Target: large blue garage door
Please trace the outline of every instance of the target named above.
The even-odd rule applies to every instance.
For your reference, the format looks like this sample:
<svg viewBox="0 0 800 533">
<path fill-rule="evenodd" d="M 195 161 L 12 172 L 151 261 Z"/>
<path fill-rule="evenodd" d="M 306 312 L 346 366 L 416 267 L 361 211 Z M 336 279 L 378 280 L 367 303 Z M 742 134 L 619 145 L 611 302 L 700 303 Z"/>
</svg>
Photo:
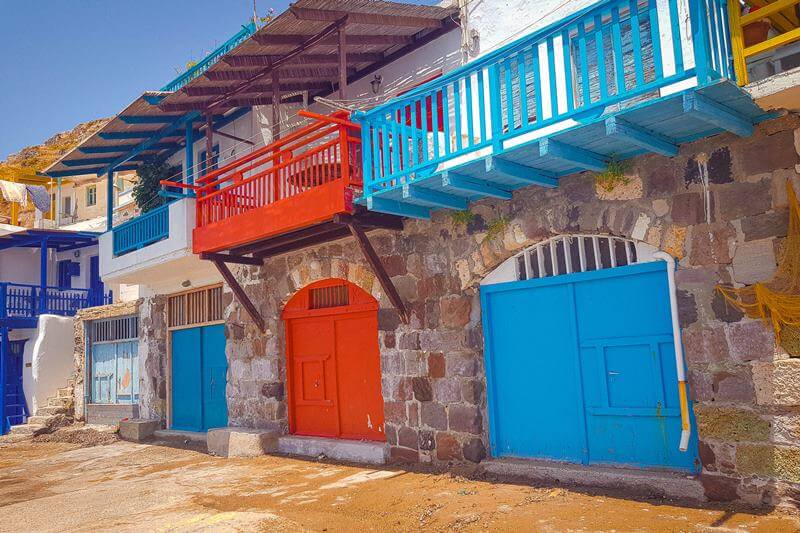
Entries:
<svg viewBox="0 0 800 533">
<path fill-rule="evenodd" d="M 601 270 L 481 286 L 492 456 L 548 459 L 587 464 L 612 464 L 694 471 L 698 469 L 695 429 L 687 452 L 679 452 L 681 425 L 666 262 L 658 261 Z"/>
</svg>

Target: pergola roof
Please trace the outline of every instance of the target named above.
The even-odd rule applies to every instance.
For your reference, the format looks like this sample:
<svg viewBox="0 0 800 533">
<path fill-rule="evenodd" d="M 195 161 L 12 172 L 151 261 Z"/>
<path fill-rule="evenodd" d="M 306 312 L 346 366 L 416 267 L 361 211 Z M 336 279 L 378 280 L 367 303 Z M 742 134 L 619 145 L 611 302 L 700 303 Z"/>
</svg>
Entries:
<svg viewBox="0 0 800 533">
<path fill-rule="evenodd" d="M 40 248 L 44 242 L 47 247 L 59 251 L 71 250 L 93 245 L 97 243 L 98 234 L 94 232 L 55 230 L 31 229 L 27 229 L 21 231 L 0 235 L 0 250 L 12 248 L 23 247 Z"/>
<path fill-rule="evenodd" d="M 157 155 L 169 155 L 180 149 L 185 139 L 185 128 L 188 123 L 196 123 L 195 139 L 205 126 L 199 120 L 204 112 L 213 112 L 215 130 L 243 115 L 250 106 L 272 104 L 272 78 L 276 76 L 282 103 L 296 99 L 300 91 L 307 91 L 310 97 L 330 94 L 337 88 L 339 78 L 338 29 L 344 26 L 348 84 L 455 28 L 458 9 L 370 0 L 299 0 L 257 32 L 252 25 L 246 26 L 194 67 L 165 86 L 169 91 L 150 91 L 143 94 L 101 128 L 45 170 L 48 176 L 59 177 L 106 173 L 112 167 L 117 171 L 135 170 L 145 160 Z"/>
<path fill-rule="evenodd" d="M 168 96 L 159 105 L 164 112 L 204 111 L 212 107 L 216 111 L 242 106 L 272 104 L 272 72 L 276 71 L 281 95 L 307 90 L 310 96 L 331 94 L 337 87 L 339 77 L 338 28 L 345 25 L 346 63 L 349 83 L 361 78 L 414 49 L 457 27 L 458 9 L 371 0 L 299 0 L 207 70 L 204 74 Z"/>
</svg>

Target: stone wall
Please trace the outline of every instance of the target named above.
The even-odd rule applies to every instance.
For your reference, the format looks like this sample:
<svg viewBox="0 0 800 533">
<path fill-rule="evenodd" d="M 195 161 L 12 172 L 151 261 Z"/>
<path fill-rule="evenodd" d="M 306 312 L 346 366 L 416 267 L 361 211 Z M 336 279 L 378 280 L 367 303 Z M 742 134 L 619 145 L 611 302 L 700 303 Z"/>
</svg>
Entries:
<svg viewBox="0 0 800 533">
<path fill-rule="evenodd" d="M 100 319 L 125 316 L 136 314 L 146 306 L 142 306 L 142 299 L 137 301 L 127 302 L 89 308 L 78 311 L 74 319 L 74 370 L 73 380 L 75 384 L 73 389 L 74 399 L 74 416 L 77 421 L 85 421 L 85 396 L 86 392 L 85 369 L 87 353 L 85 326 L 86 322 Z"/>
<path fill-rule="evenodd" d="M 557 189 L 530 187 L 516 192 L 511 201 L 486 200 L 472 204 L 473 220 L 459 223 L 448 211 L 436 212 L 431 221 L 407 220 L 404 232 L 374 232 L 370 237 L 411 313 L 411 324 L 401 324 L 351 238 L 267 260 L 263 267 L 241 267 L 237 274 L 267 322 L 267 334 L 261 334 L 229 293 L 226 313 L 229 412 L 231 425 L 286 428 L 284 333 L 279 314 L 288 297 L 311 282 L 329 277 L 348 279 L 374 295 L 380 303 L 379 322 L 387 439 L 394 459 L 413 461 L 481 460 L 486 453 L 488 428 L 478 289 L 480 279 L 512 254 L 553 235 L 580 232 L 619 235 L 645 241 L 677 257 L 680 318 L 699 433 L 704 486 L 710 499 L 742 499 L 755 503 L 772 503 L 792 496 L 800 487 L 800 359 L 791 359 L 776 347 L 770 329 L 727 306 L 713 288 L 718 282 L 744 284 L 770 278 L 776 267 L 776 250 L 787 233 L 786 179 L 799 182 L 797 170 L 800 120 L 791 115 L 761 124 L 747 140 L 724 134 L 683 146 L 675 158 L 647 155 L 633 160 L 626 182 L 609 191 L 597 187 L 591 172 L 565 177 Z"/>
<path fill-rule="evenodd" d="M 139 353 L 140 385 L 139 416 L 143 418 L 156 419 L 167 419 L 167 337 L 166 296 L 158 295 L 146 298 L 141 306 L 139 315 L 140 325 Z"/>
</svg>

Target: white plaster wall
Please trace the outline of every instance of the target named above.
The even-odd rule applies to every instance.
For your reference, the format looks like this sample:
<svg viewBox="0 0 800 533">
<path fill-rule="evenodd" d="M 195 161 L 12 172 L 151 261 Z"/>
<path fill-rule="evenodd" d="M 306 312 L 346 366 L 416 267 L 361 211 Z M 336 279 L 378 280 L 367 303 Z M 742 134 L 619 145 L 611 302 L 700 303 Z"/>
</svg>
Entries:
<svg viewBox="0 0 800 533">
<path fill-rule="evenodd" d="M 66 387 L 73 371 L 74 338 L 73 319 L 69 317 L 61 317 L 53 315 L 43 315 L 39 317 L 38 327 L 34 337 L 26 343 L 24 355 L 23 382 L 23 388 L 27 405 L 31 414 L 35 415 L 39 407 L 47 406 L 47 399 L 57 393 L 57 389 Z"/>
<path fill-rule="evenodd" d="M 7 282 L 30 284 L 39 284 L 40 259 L 38 248 L 13 248 L 0 251 L 0 280 Z"/>
<path fill-rule="evenodd" d="M 118 257 L 113 256 L 113 236 L 109 231 L 100 236 L 100 270 L 103 281 L 114 291 L 115 301 L 130 301 L 137 298 L 157 294 L 167 294 L 193 287 L 220 282 L 222 278 L 210 262 L 201 260 L 192 251 L 192 231 L 195 226 L 195 200 L 190 197 L 169 204 L 169 234 L 168 238 Z"/>
<path fill-rule="evenodd" d="M 0 281 L 38 285 L 40 281 L 40 248 L 13 248 L 0 251 Z M 72 278 L 72 288 L 89 288 L 90 275 L 89 258 L 93 255 L 98 255 L 99 251 L 98 246 L 96 245 L 77 250 L 61 252 L 56 252 L 48 249 L 48 278 L 47 285 L 56 286 L 58 281 L 57 262 L 61 260 L 72 260 L 80 263 L 80 275 Z"/>
</svg>

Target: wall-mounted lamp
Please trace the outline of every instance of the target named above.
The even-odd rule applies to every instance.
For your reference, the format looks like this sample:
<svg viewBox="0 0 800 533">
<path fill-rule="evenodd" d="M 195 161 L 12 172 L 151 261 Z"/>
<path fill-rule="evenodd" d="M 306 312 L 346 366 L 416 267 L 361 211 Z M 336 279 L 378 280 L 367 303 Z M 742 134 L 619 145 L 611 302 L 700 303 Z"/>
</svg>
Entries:
<svg viewBox="0 0 800 533">
<path fill-rule="evenodd" d="M 373 94 L 377 95 L 379 94 L 382 82 L 382 76 L 376 74 L 373 78 L 370 83 Z"/>
<path fill-rule="evenodd" d="M 182 287 L 187 288 L 191 286 L 192 285 L 190 280 L 184 280 L 181 284 Z"/>
</svg>

